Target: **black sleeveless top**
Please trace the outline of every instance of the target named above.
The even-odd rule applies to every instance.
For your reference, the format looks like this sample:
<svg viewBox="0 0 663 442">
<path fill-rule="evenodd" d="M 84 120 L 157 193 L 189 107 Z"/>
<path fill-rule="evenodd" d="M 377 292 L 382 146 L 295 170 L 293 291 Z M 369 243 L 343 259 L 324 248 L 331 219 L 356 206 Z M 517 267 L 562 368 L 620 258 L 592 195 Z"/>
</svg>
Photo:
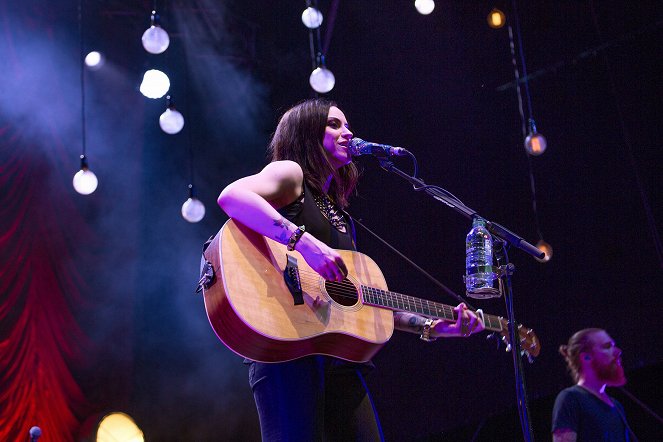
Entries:
<svg viewBox="0 0 663 442">
<path fill-rule="evenodd" d="M 354 227 L 349 216 L 344 212 L 331 203 L 331 208 L 335 215 L 335 220 L 331 220 L 326 217 L 316 203 L 316 198 L 321 205 L 326 196 L 315 194 L 313 190 L 304 183 L 304 191 L 296 200 L 277 210 L 281 215 L 298 226 L 305 225 L 305 231 L 309 233 L 332 248 L 346 250 L 356 250 L 354 236 Z M 335 227 L 335 224 L 340 226 Z"/>
<path fill-rule="evenodd" d="M 332 203 L 332 211 L 336 213 L 336 218 L 341 218 L 344 229 L 340 229 L 334 226 L 340 223 L 339 219 L 332 221 L 325 216 L 316 202 L 316 196 L 319 201 L 327 196 L 317 194 L 304 183 L 304 191 L 296 200 L 277 210 L 281 215 L 298 226 L 305 225 L 305 230 L 334 249 L 349 250 L 356 250 L 355 231 L 351 217 Z M 363 363 L 356 363 L 338 359 L 332 357 L 334 370 L 342 370 L 347 369 L 351 370 L 358 369 L 365 375 L 374 368 L 374 364 L 370 361 Z M 245 363 L 250 362 L 246 359 Z"/>
</svg>

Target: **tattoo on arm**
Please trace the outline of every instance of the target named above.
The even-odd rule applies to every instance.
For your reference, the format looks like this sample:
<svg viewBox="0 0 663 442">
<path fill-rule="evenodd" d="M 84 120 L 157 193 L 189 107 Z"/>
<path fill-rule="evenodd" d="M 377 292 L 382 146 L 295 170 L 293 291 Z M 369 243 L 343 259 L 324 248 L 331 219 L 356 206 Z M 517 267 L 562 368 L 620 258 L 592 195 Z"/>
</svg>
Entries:
<svg viewBox="0 0 663 442">
<path fill-rule="evenodd" d="M 423 331 L 423 326 L 425 321 L 424 317 L 414 314 L 402 312 L 395 312 L 395 325 L 398 330 L 421 334 L 420 333 Z"/>
<path fill-rule="evenodd" d="M 281 228 L 281 230 L 274 235 L 274 239 L 278 241 L 283 244 L 287 244 L 291 235 L 292 226 L 294 226 L 294 224 L 287 220 L 283 217 L 279 218 L 281 219 L 274 220 L 273 225 Z"/>
<path fill-rule="evenodd" d="M 418 333 L 422 332 L 423 330 L 423 325 L 422 325 L 417 317 L 414 316 L 410 318 L 407 325 Z"/>
</svg>

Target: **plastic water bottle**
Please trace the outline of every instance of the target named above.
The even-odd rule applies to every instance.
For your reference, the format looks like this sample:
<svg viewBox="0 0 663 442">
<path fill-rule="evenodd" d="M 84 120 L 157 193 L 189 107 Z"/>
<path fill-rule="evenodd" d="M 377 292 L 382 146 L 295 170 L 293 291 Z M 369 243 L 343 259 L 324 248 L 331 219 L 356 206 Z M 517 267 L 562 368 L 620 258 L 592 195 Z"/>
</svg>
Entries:
<svg viewBox="0 0 663 442">
<path fill-rule="evenodd" d="M 481 271 L 474 273 L 477 267 L 489 266 L 493 265 L 492 245 L 493 245 L 492 237 L 486 227 L 485 220 L 479 217 L 474 217 L 472 228 L 466 237 L 466 289 L 468 296 L 479 298 L 495 297 L 495 292 L 493 285 L 494 277 L 492 271 Z"/>
</svg>

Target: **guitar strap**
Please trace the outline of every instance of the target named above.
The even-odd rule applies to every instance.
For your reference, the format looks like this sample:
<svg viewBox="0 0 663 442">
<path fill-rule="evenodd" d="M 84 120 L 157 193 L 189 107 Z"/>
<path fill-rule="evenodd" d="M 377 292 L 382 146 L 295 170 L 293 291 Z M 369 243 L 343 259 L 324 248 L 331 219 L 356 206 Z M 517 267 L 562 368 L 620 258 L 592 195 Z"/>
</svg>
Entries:
<svg viewBox="0 0 663 442">
<path fill-rule="evenodd" d="M 352 242 L 355 249 L 356 250 L 357 250 L 356 231 L 353 217 L 346 211 L 342 209 L 340 209 L 341 211 L 344 215 L 349 224 L 350 230 L 351 228 L 352 238 Z"/>
<path fill-rule="evenodd" d="M 614 407 L 617 412 L 624 425 L 626 430 L 626 434 L 625 434 L 627 441 L 634 442 L 638 442 L 638 438 L 630 427 L 626 419 L 626 417 L 623 413 L 619 406 L 615 405 Z M 628 436 L 630 435 L 631 437 Z"/>
<path fill-rule="evenodd" d="M 216 282 L 216 278 L 212 264 L 205 259 L 204 253 L 207 249 L 211 243 L 215 236 L 216 235 L 212 235 L 202 246 L 202 251 L 200 269 L 200 278 L 195 289 L 195 293 L 200 293 L 203 289 L 207 289 Z"/>
</svg>

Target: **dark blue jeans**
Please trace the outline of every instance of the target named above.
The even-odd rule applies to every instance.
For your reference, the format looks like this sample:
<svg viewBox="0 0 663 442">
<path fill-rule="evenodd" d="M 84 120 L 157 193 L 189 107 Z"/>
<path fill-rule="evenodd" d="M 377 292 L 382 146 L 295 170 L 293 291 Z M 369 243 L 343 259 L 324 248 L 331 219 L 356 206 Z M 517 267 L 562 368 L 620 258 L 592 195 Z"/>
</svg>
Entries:
<svg viewBox="0 0 663 442">
<path fill-rule="evenodd" d="M 249 362 L 249 380 L 254 396 L 259 417 L 263 441 L 313 442 L 320 441 L 383 441 L 382 431 L 364 379 L 364 373 L 372 367 L 367 364 L 356 364 L 325 356 L 310 356 L 293 361 L 273 364 Z"/>
</svg>

